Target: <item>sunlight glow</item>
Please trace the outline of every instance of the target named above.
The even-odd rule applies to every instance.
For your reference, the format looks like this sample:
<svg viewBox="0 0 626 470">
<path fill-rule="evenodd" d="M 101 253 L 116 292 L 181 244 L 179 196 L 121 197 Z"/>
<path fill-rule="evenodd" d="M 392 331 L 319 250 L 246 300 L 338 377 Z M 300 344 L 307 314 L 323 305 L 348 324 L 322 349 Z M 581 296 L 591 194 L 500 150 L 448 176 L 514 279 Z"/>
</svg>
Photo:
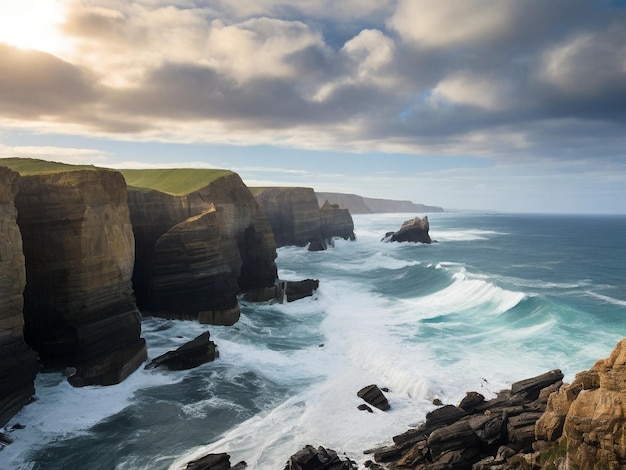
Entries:
<svg viewBox="0 0 626 470">
<path fill-rule="evenodd" d="M 0 0 L 0 42 L 24 49 L 32 49 L 47 52 L 54 54 L 61 52 L 66 45 L 63 36 L 58 27 L 64 20 L 63 8 L 57 0 Z"/>
</svg>

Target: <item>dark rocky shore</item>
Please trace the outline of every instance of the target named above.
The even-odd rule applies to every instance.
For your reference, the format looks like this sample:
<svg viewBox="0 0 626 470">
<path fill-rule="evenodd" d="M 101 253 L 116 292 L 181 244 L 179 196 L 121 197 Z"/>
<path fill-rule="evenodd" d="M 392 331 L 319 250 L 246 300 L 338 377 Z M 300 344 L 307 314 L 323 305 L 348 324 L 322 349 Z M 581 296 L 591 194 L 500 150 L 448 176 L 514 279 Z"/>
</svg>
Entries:
<svg viewBox="0 0 626 470">
<path fill-rule="evenodd" d="M 397 469 L 403 470 L 610 470 L 626 469 L 626 338 L 618 343 L 609 358 L 598 361 L 591 369 L 577 374 L 572 384 L 564 384 L 562 371 L 555 370 L 513 383 L 510 389 L 500 391 L 496 397 L 488 400 L 478 392 L 468 392 L 460 403 L 443 405 L 426 415 L 424 423 L 390 439 L 389 445 L 363 451 L 370 459 L 365 460 L 364 467 L 373 470 Z M 285 470 L 355 470 L 359 467 L 356 462 L 335 450 L 307 445 L 286 459 Z M 222 470 L 246 468 L 245 461 L 231 467 L 227 454 L 211 454 L 188 464 L 187 470 Z M 381 389 L 371 384 L 359 392 L 360 397 L 383 410 L 389 409 Z"/>
</svg>

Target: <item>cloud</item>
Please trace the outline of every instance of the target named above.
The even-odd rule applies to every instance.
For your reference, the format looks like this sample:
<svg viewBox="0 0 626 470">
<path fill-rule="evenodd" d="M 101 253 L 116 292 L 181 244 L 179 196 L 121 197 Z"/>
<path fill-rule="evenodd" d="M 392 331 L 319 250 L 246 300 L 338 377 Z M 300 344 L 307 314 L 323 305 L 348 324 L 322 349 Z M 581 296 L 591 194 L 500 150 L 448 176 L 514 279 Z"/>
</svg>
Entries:
<svg viewBox="0 0 626 470">
<path fill-rule="evenodd" d="M 55 55 L 0 45 L 0 120 L 15 126 L 125 139 L 279 146 L 359 152 L 378 151 L 439 155 L 474 155 L 507 158 L 536 155 L 580 158 L 589 153 L 606 158 L 623 156 L 626 109 L 626 24 L 624 8 L 583 0 L 529 0 L 523 3 L 512 0 L 390 0 L 382 2 L 349 0 L 344 2 L 265 0 L 255 2 L 182 0 L 102 0 L 95 2 L 56 0 L 64 5 L 66 45 Z"/>
</svg>

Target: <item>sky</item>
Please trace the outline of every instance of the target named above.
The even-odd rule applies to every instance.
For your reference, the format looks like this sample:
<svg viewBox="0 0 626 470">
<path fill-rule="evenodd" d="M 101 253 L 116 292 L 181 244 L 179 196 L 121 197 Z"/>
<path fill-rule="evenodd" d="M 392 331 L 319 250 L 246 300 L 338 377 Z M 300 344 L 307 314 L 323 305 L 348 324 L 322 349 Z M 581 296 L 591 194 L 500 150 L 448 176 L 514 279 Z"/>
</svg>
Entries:
<svg viewBox="0 0 626 470">
<path fill-rule="evenodd" d="M 117 168 L 214 167 L 235 170 L 249 186 L 299 186 L 442 206 L 447 210 L 566 213 L 626 213 L 626 2 L 605 0 L 298 0 L 0 0 L 0 157 L 28 157 Z"/>
</svg>

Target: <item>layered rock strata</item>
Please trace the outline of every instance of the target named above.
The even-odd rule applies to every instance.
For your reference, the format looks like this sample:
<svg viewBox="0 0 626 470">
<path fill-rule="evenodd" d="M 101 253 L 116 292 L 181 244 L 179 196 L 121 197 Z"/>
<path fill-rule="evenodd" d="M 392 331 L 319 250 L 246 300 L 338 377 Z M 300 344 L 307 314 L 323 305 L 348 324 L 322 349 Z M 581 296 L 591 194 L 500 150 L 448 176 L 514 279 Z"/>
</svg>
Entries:
<svg viewBox="0 0 626 470">
<path fill-rule="evenodd" d="M 28 402 L 34 393 L 34 378 L 38 369 L 37 356 L 26 344 L 23 337 L 23 295 L 26 279 L 21 233 L 16 221 L 17 213 L 14 202 L 18 184 L 18 174 L 5 167 L 0 167 L 0 428 L 21 408 Z"/>
<path fill-rule="evenodd" d="M 599 469 L 617 469 L 626 468 L 626 339 L 622 339 L 607 359 L 600 360 L 589 370 L 577 374 L 572 384 L 563 386 L 559 391 L 550 396 L 546 412 L 537 423 L 535 431 L 537 439 L 564 444 L 566 451 L 562 464 L 564 468 Z"/>
<path fill-rule="evenodd" d="M 146 359 L 145 341 L 140 337 L 141 318 L 134 301 L 131 282 L 134 257 L 134 241 L 126 198 L 126 185 L 121 173 L 104 170 L 82 171 L 22 176 L 16 202 L 19 216 L 17 220 L 23 236 L 27 280 L 24 295 L 25 339 L 38 352 L 43 365 L 54 368 L 71 367 L 76 371 L 69 379 L 72 384 L 78 386 L 95 384 L 104 385 L 119 383 Z"/>
<path fill-rule="evenodd" d="M 269 223 L 248 189 L 237 174 L 228 172 L 200 189 L 183 195 L 174 195 L 147 188 L 129 187 L 128 199 L 136 243 L 136 260 L 133 280 L 140 307 L 153 315 L 174 318 L 197 319 L 204 323 L 227 325 L 235 323 L 239 317 L 238 292 L 272 287 L 277 277 L 277 269 L 275 264 L 276 248 L 272 231 Z"/>
<path fill-rule="evenodd" d="M 319 208 L 317 198 L 312 188 L 298 187 L 272 187 L 270 188 L 252 188 L 255 198 L 265 213 L 274 231 L 277 246 L 304 246 L 311 244 L 312 250 L 320 250 L 325 249 L 328 243 L 335 237 L 354 240 L 354 224 L 349 211 L 328 203 Z"/>
</svg>

